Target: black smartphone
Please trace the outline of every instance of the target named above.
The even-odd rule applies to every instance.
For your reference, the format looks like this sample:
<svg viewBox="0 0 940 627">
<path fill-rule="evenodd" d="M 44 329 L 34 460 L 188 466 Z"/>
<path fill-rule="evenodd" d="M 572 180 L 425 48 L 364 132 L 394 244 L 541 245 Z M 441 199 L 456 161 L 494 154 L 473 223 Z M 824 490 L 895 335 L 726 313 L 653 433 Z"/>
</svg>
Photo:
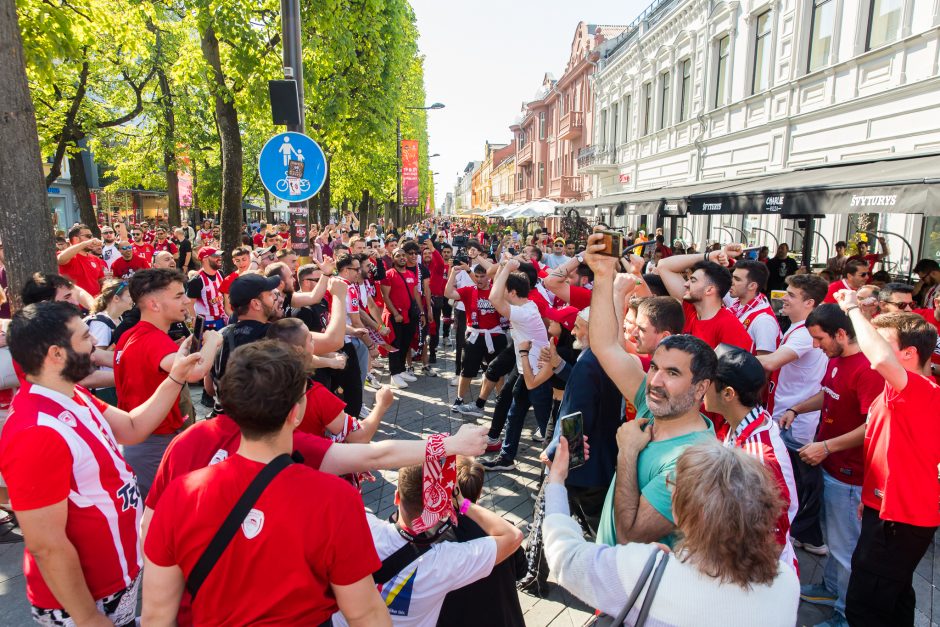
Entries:
<svg viewBox="0 0 940 627">
<path fill-rule="evenodd" d="M 560 419 L 562 430 L 562 434 L 568 442 L 569 454 L 569 468 L 575 468 L 585 464 L 584 443 L 583 435 L 584 437 L 583 417 L 581 412 L 577 412 L 564 416 Z"/>
<path fill-rule="evenodd" d="M 201 351 L 203 335 L 205 324 L 205 317 L 202 315 L 197 315 L 194 322 L 192 336 L 192 340 L 190 346 L 190 354 L 191 354 Z"/>
</svg>

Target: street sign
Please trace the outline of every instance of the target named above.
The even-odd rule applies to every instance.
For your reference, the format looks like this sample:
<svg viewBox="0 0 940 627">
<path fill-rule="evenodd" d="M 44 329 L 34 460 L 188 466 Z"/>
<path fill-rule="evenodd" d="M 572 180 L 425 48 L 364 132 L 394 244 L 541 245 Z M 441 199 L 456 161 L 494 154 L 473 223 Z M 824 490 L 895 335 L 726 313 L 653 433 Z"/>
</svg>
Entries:
<svg viewBox="0 0 940 627">
<path fill-rule="evenodd" d="M 309 199 L 319 192 L 325 181 L 327 166 L 324 153 L 317 143 L 305 135 L 295 132 L 285 132 L 274 136 L 266 142 L 259 156 L 259 171 L 261 180 L 265 188 L 275 197 L 288 202 L 301 202 Z"/>
</svg>

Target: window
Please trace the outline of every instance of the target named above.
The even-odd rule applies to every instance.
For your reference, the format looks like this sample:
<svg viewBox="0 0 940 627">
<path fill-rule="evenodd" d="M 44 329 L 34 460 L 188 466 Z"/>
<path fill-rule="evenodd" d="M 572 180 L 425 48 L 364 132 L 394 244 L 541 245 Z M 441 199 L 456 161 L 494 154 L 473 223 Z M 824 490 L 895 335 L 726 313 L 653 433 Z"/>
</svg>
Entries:
<svg viewBox="0 0 940 627">
<path fill-rule="evenodd" d="M 835 12 L 835 0 L 812 0 L 813 4 L 809 44 L 809 54 L 807 71 L 811 72 L 828 65 L 833 35 Z"/>
<path fill-rule="evenodd" d="M 624 142 L 628 142 L 630 140 L 631 130 L 631 118 L 632 120 L 631 111 L 632 97 L 628 95 L 624 102 L 624 114 L 623 112 L 624 121 L 623 125 L 624 129 Z"/>
<path fill-rule="evenodd" d="M 546 115 L 544 111 L 539 113 L 539 138 L 543 140 L 545 139 L 546 127 Z"/>
<path fill-rule="evenodd" d="M 691 96 L 692 92 L 691 73 L 692 59 L 686 59 L 681 62 L 681 74 L 679 112 L 679 122 L 684 121 L 689 118 L 691 106 Z"/>
<path fill-rule="evenodd" d="M 612 106 L 612 115 L 611 138 L 611 145 L 612 149 L 616 149 L 617 144 L 619 116 L 619 104 L 615 103 Z"/>
<path fill-rule="evenodd" d="M 755 25 L 755 32 L 754 61 L 751 93 L 756 93 L 764 90 L 769 87 L 770 76 L 771 12 L 767 11 L 757 17 Z"/>
<path fill-rule="evenodd" d="M 670 84 L 671 76 L 669 72 L 665 72 L 660 75 L 660 110 L 659 129 L 662 130 L 669 124 L 670 108 L 670 93 L 671 95 Z"/>
<path fill-rule="evenodd" d="M 726 35 L 717 41 L 717 52 L 716 75 L 714 102 L 714 107 L 717 108 L 727 104 L 727 82 L 728 66 L 730 51 L 730 36 Z"/>
<path fill-rule="evenodd" d="M 866 49 L 870 50 L 892 42 L 899 38 L 903 0 L 870 0 L 870 9 Z"/>
<path fill-rule="evenodd" d="M 526 143 L 526 135 L 524 131 L 519 132 L 518 143 L 518 148 L 521 149 L 525 147 Z"/>
<path fill-rule="evenodd" d="M 538 187 L 541 188 L 544 186 L 544 178 L 545 170 L 544 163 L 540 162 L 538 168 Z"/>
<path fill-rule="evenodd" d="M 652 131 L 652 115 L 653 111 L 652 100 L 652 83 L 645 83 L 643 86 L 643 103 L 644 107 L 643 116 L 643 124 L 642 133 L 644 136 L 648 134 Z"/>
<path fill-rule="evenodd" d="M 517 189 L 521 189 L 520 190 L 524 188 L 524 174 L 520 171 L 517 176 Z"/>
</svg>

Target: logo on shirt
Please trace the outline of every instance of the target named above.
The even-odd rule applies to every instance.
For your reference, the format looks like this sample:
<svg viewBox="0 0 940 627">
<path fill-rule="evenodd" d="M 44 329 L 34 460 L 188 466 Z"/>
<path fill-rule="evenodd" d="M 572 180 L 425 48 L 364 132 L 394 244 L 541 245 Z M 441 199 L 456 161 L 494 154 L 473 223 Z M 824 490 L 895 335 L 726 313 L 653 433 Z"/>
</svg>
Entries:
<svg viewBox="0 0 940 627">
<path fill-rule="evenodd" d="M 210 466 L 221 462 L 227 459 L 229 455 L 227 451 L 223 449 L 219 449 L 213 456 L 208 465 Z"/>
<path fill-rule="evenodd" d="M 256 509 L 251 509 L 242 523 L 241 528 L 246 538 L 250 540 L 256 537 L 261 531 L 263 527 L 265 518 L 264 513 Z"/>
<path fill-rule="evenodd" d="M 61 422 L 72 428 L 77 428 L 77 421 L 74 415 L 68 411 L 62 411 L 57 418 Z"/>
<path fill-rule="evenodd" d="M 137 485 L 136 478 L 126 483 L 117 491 L 117 496 L 122 500 L 122 512 L 132 508 L 138 508 L 140 503 L 140 493 Z"/>
</svg>

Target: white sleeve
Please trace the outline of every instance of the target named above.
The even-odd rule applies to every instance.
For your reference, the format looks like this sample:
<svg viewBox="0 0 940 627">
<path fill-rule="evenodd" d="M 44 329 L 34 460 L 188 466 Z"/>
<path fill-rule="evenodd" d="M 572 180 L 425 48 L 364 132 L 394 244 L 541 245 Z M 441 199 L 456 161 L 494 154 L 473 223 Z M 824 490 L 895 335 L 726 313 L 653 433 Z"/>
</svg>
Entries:
<svg viewBox="0 0 940 627">
<path fill-rule="evenodd" d="M 808 331 L 803 327 L 791 334 L 786 343 L 785 346 L 790 349 L 796 354 L 798 359 L 813 349 L 813 340 Z"/>
<path fill-rule="evenodd" d="M 748 331 L 755 344 L 755 350 L 764 351 L 771 353 L 777 349 L 777 342 L 779 335 L 779 326 L 767 315 L 759 315 L 749 324 Z"/>
<path fill-rule="evenodd" d="M 489 536 L 482 538 L 478 538 L 468 542 L 447 542 L 440 544 L 440 564 L 459 565 L 459 568 L 454 568 L 448 572 L 446 577 L 441 577 L 441 583 L 449 590 L 453 590 L 469 584 L 488 576 L 492 571 L 496 563 L 497 549 L 496 540 Z"/>
<path fill-rule="evenodd" d="M 94 339 L 96 347 L 106 347 L 111 344 L 112 330 L 104 323 L 100 321 L 92 319 L 88 323 L 89 330 Z"/>
</svg>

